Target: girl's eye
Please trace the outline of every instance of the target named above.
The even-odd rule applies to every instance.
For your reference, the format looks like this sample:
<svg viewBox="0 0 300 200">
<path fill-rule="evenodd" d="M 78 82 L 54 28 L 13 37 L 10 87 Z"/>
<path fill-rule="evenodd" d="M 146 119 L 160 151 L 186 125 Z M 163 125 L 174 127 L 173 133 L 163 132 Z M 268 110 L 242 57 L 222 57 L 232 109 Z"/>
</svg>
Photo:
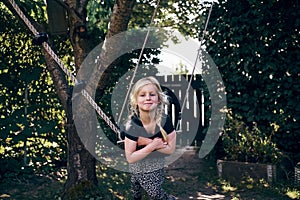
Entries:
<svg viewBox="0 0 300 200">
<path fill-rule="evenodd" d="M 143 93 L 139 94 L 139 97 L 145 97 L 147 94 Z M 147 95 L 151 96 L 157 96 L 156 93 L 151 93 Z"/>
</svg>

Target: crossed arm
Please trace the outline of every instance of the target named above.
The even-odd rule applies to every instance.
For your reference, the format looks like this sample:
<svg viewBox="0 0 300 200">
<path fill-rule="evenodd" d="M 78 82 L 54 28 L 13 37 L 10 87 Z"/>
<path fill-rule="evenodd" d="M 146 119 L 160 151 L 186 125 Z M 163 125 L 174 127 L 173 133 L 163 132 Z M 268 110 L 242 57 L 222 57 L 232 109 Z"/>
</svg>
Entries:
<svg viewBox="0 0 300 200">
<path fill-rule="evenodd" d="M 154 151 L 156 151 L 160 152 L 164 154 L 171 154 L 175 151 L 176 141 L 176 132 L 175 129 L 172 133 L 168 134 L 168 142 L 164 142 L 162 138 L 156 138 L 152 139 L 140 137 L 139 136 L 138 141 L 134 141 L 127 138 L 125 138 L 125 152 L 126 158 L 129 163 L 134 163 L 146 157 L 151 153 Z M 141 146 L 145 146 L 144 148 L 137 150 L 136 147 L 137 145 Z"/>
</svg>

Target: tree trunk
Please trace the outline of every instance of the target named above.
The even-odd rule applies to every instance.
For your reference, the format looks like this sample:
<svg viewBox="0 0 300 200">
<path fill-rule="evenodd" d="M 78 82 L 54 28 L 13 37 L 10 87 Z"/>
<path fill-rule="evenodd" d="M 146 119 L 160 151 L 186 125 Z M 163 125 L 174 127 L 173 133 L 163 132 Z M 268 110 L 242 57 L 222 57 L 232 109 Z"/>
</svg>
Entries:
<svg viewBox="0 0 300 200">
<path fill-rule="evenodd" d="M 63 197 L 67 199 L 72 199 L 74 194 L 79 193 L 84 191 L 77 191 L 80 187 L 76 187 L 82 185 L 97 185 L 96 169 L 95 164 L 96 164 L 96 160 L 89 152 L 85 147 L 77 133 L 73 118 L 71 94 L 70 93 L 67 103 L 66 111 L 67 119 L 66 128 L 68 147 L 68 164 L 67 169 L 68 173 L 68 177 L 65 185 Z M 68 7 L 69 31 L 71 43 L 73 47 L 73 54 L 75 63 L 76 71 L 78 71 L 82 63 L 86 56 L 90 51 L 92 47 L 91 43 L 89 40 L 87 32 L 86 13 L 86 8 L 88 0 L 77 1 L 75 0 L 69 0 L 65 2 Z"/>
<path fill-rule="evenodd" d="M 66 110 L 67 112 L 68 122 L 66 127 L 67 131 L 68 151 L 69 155 L 68 160 L 68 178 L 65 185 L 64 197 L 69 197 L 68 193 L 73 193 L 74 189 L 80 183 L 86 184 L 87 181 L 91 185 L 97 185 L 97 180 L 95 166 L 96 160 L 86 149 L 79 137 L 74 125 L 71 102 L 70 100 Z M 70 37 L 74 51 L 75 64 L 77 71 L 78 71 L 82 63 L 92 48 L 88 33 L 86 21 L 82 19 L 86 19 L 86 7 L 88 0 L 82 1 L 69 0 L 65 3 L 69 6 L 69 21 Z M 110 25 L 106 38 L 110 37 L 113 35 L 126 30 L 129 21 L 133 6 L 135 1 L 124 1 L 121 0 L 116 2 L 111 18 Z M 109 82 L 109 74 L 108 74 L 100 79 L 101 90 L 105 89 Z M 104 54 L 99 57 L 103 60 L 113 52 L 115 47 L 107 49 Z M 84 124 L 89 130 L 97 125 L 89 123 L 91 124 Z M 95 141 L 93 138 L 88 140 Z"/>
</svg>

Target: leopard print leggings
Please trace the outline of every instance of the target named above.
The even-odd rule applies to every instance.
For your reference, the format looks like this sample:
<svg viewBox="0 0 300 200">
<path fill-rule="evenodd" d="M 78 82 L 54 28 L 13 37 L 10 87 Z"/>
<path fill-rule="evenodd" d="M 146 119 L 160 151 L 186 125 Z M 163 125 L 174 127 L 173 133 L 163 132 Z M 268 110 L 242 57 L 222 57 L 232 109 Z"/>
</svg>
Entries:
<svg viewBox="0 0 300 200">
<path fill-rule="evenodd" d="M 131 190 L 134 200 L 141 200 L 142 198 L 142 188 L 146 191 L 149 196 L 151 200 L 167 200 L 172 199 L 162 188 L 162 184 L 164 180 L 164 173 L 163 169 L 147 173 L 132 174 L 131 179 Z"/>
</svg>

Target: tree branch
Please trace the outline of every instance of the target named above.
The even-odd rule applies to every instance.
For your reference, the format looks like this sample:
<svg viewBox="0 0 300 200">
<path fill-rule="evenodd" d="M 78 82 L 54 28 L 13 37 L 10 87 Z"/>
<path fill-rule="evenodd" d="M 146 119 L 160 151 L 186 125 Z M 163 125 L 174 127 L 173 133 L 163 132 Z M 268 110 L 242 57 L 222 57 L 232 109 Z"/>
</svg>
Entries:
<svg viewBox="0 0 300 200">
<path fill-rule="evenodd" d="M 110 20 L 110 25 L 108 29 L 108 31 L 105 38 L 107 39 L 117 34 L 127 30 L 128 26 L 134 6 L 136 1 L 134 0 L 124 0 L 120 1 L 116 1 L 114 5 L 112 14 Z M 101 51 L 100 59 L 103 64 L 101 66 L 104 71 L 99 82 L 97 89 L 97 93 L 101 95 L 104 91 L 106 87 L 110 84 L 110 78 L 111 78 L 114 65 L 112 63 L 110 66 L 108 62 L 110 57 L 114 57 L 114 55 L 118 54 L 118 50 L 120 45 L 118 42 L 114 42 L 112 41 L 109 43 L 105 43 L 106 47 L 103 48 L 103 51 Z M 95 73 L 92 75 L 97 76 L 98 73 Z"/>
</svg>

